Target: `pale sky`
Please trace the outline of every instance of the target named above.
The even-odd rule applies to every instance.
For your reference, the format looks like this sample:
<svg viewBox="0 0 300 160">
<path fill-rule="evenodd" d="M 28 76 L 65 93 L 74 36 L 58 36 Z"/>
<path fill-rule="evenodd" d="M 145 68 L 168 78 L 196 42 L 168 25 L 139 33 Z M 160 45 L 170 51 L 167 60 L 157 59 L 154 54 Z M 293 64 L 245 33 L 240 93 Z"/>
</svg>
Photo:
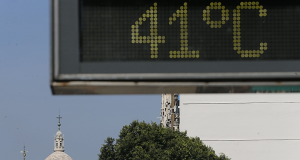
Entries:
<svg viewBox="0 0 300 160">
<path fill-rule="evenodd" d="M 1 160 L 11 160 L 24 159 L 20 152 L 25 144 L 28 152 L 26 160 L 39 160 L 44 159 L 54 151 L 54 135 L 57 131 L 57 117 L 60 109 L 61 121 L 61 130 L 65 137 L 65 152 L 75 160 L 94 160 L 99 159 L 97 155 L 104 140 L 109 136 L 117 138 L 119 132 L 123 126 L 135 120 L 150 122 L 159 122 L 161 102 L 161 95 L 122 95 L 52 96 L 50 88 L 50 0 L 0 0 L 0 7 L 0 76 L 0 133 L 1 141 L 0 146 Z M 291 108 L 289 104 L 282 104 L 273 111 L 271 106 L 267 109 L 261 109 L 253 103 L 254 108 L 247 108 L 249 114 L 241 110 L 237 111 L 229 107 L 231 118 L 226 114 L 219 114 L 227 110 L 228 105 L 217 105 L 220 109 L 206 108 L 210 115 L 220 115 L 214 118 L 213 123 L 206 123 L 212 130 L 202 129 L 200 136 L 217 139 L 228 138 L 249 138 L 246 133 L 239 132 L 239 136 L 234 135 L 226 137 L 221 132 L 232 133 L 232 128 L 221 127 L 218 123 L 231 122 L 233 117 L 244 118 L 240 116 L 263 118 L 266 113 L 269 118 L 265 125 L 270 124 L 265 131 L 259 134 L 264 134 L 263 138 L 269 138 L 269 133 L 279 127 L 294 125 L 295 130 L 283 128 L 287 132 L 285 136 L 277 135 L 273 138 L 298 138 L 299 133 L 298 124 L 299 111 L 296 104 Z M 248 157 L 247 151 L 224 149 L 224 143 L 220 144 L 212 142 L 208 143 L 219 152 L 223 152 L 233 157 L 240 156 Z M 294 143 L 299 146 L 299 141 L 293 142 L 267 142 L 263 145 L 267 148 L 275 145 L 286 146 L 281 151 L 288 155 L 293 155 L 298 149 L 289 150 L 290 143 Z M 246 143 L 239 143 L 248 149 L 257 146 Z M 220 134 L 209 135 L 214 129 L 220 131 Z M 287 120 L 281 123 L 274 115 L 280 115 L 279 120 L 283 118 Z M 249 123 L 254 129 L 255 133 L 261 129 Z M 289 160 L 297 159 L 298 157 L 289 157 Z M 298 98 L 299 94 L 293 94 L 294 98 Z M 204 121 L 210 121 L 207 116 Z M 241 99 L 246 98 L 240 95 Z M 261 123 L 256 120 L 256 124 Z M 261 158 L 269 159 L 268 157 Z"/>
</svg>

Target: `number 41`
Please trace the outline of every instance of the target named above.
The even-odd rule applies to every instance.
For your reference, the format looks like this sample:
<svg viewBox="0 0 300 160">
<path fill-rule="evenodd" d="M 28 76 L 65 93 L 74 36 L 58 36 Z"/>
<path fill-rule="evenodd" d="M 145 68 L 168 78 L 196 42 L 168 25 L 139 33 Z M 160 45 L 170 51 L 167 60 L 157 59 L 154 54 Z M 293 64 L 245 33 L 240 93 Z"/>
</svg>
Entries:
<svg viewBox="0 0 300 160">
<path fill-rule="evenodd" d="M 165 36 L 158 36 L 158 32 L 157 25 L 158 27 L 157 16 L 157 3 L 154 3 L 154 6 L 151 6 L 149 10 L 144 13 L 135 24 L 131 26 L 132 43 L 149 43 L 150 45 L 151 58 L 158 58 L 158 43 L 165 43 Z M 264 7 L 260 5 L 259 6 L 259 2 L 241 2 L 233 11 L 233 49 L 236 50 L 238 54 L 240 54 L 242 58 L 253 57 L 258 57 L 265 52 L 263 51 L 267 49 L 267 42 L 260 42 L 260 50 L 241 50 L 241 40 L 240 17 L 240 9 L 259 9 L 259 16 L 262 17 L 267 15 L 267 10 L 262 8 Z M 187 2 L 185 2 L 183 6 L 180 6 L 180 9 L 175 12 L 169 19 L 169 25 L 172 25 L 174 20 L 175 21 L 180 17 L 180 50 L 173 51 L 169 51 L 169 58 L 199 58 L 199 50 L 188 50 L 188 23 Z M 203 21 L 206 21 L 206 24 L 210 26 L 210 28 L 221 28 L 224 23 L 229 20 L 229 11 L 224 7 L 226 6 L 221 6 L 221 2 L 211 2 L 209 7 L 208 5 L 203 11 Z M 150 36 L 139 36 L 139 26 L 148 18 L 150 18 Z M 221 21 L 210 21 L 210 9 L 221 9 L 222 15 Z"/>
</svg>

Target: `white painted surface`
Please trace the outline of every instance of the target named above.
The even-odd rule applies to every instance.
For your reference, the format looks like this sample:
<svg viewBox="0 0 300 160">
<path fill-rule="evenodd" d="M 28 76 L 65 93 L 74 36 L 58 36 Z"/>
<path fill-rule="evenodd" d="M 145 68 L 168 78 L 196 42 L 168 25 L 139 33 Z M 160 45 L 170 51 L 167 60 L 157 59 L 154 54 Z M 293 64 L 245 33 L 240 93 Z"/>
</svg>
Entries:
<svg viewBox="0 0 300 160">
<path fill-rule="evenodd" d="M 188 135 L 193 137 L 197 136 L 204 140 L 254 139 L 300 139 L 300 94 L 180 94 L 180 130 L 183 131 L 187 130 Z M 231 142 L 225 141 L 204 141 L 204 143 L 212 147 L 218 153 L 222 152 L 234 160 L 298 160 L 300 157 L 300 141 L 274 141 L 235 141 Z"/>
</svg>

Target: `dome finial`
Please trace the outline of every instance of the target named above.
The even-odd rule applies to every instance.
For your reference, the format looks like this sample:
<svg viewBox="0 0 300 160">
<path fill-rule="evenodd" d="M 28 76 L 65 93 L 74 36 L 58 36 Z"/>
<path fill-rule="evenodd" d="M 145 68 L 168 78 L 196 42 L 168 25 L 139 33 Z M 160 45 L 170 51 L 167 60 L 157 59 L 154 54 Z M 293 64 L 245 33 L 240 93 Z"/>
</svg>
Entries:
<svg viewBox="0 0 300 160">
<path fill-rule="evenodd" d="M 57 152 L 64 152 L 64 140 L 62 132 L 60 131 L 60 127 L 61 125 L 60 120 L 62 117 L 60 116 L 60 112 L 58 117 L 55 117 L 59 119 L 58 126 L 58 130 L 56 134 L 55 141 L 54 151 Z"/>
<path fill-rule="evenodd" d="M 60 117 L 60 113 L 59 112 L 59 117 L 55 117 L 59 119 L 58 126 L 58 130 L 60 130 L 60 125 L 61 127 L 60 119 L 63 117 Z"/>
</svg>

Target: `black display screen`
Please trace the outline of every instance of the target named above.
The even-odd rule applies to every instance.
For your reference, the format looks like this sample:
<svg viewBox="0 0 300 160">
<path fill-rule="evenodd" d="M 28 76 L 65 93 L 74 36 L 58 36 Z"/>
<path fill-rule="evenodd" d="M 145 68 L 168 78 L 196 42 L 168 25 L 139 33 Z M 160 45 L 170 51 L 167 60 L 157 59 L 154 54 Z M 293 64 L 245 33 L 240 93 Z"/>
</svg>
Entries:
<svg viewBox="0 0 300 160">
<path fill-rule="evenodd" d="M 121 61 L 178 61 L 229 60 L 300 60 L 300 1 L 285 1 L 281 2 L 269 1 L 227 1 L 217 2 L 193 0 L 175 0 L 171 1 L 163 0 L 80 0 L 80 56 L 82 62 Z"/>
</svg>

